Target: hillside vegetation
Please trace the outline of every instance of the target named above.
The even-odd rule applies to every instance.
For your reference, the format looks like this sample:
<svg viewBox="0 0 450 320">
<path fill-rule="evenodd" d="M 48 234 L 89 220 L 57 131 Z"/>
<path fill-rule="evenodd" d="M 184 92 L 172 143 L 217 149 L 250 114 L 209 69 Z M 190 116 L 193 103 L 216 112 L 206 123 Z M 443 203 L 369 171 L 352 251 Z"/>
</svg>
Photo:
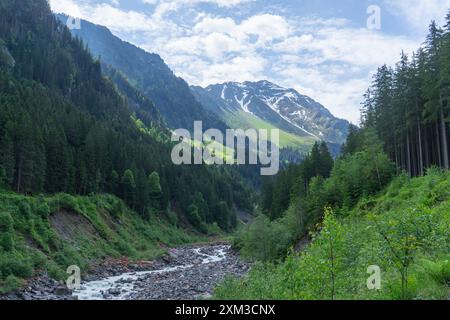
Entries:
<svg viewBox="0 0 450 320">
<path fill-rule="evenodd" d="M 216 298 L 228 299 L 448 299 L 450 295 L 450 192 L 448 111 L 449 113 L 450 13 L 444 31 L 432 22 L 425 46 L 410 59 L 404 54 L 394 70 L 385 65 L 379 69 L 369 90 L 362 111 L 362 128 L 352 126 L 341 156 L 331 162 L 325 145 L 316 146 L 301 165 L 292 165 L 263 185 L 259 216 L 254 223 L 240 230 L 235 238 L 235 245 L 245 256 L 260 262 L 245 279 L 230 279 L 217 289 Z M 367 282 L 371 272 L 376 269 L 381 270 L 381 289 L 370 290 Z"/>
<path fill-rule="evenodd" d="M 448 299 L 450 290 L 450 173 L 432 169 L 423 177 L 411 179 L 405 175 L 395 178 L 390 185 L 377 195 L 363 197 L 353 209 L 327 209 L 324 219 L 317 232 L 312 233 L 312 242 L 303 252 L 290 254 L 282 264 L 259 263 L 245 279 L 229 279 L 216 290 L 216 298 L 223 299 Z M 367 270 L 372 264 L 381 267 L 382 290 L 367 290 L 366 281 L 369 276 Z M 280 227 L 284 225 L 278 221 L 279 228 L 271 231 L 281 236 Z"/>
<path fill-rule="evenodd" d="M 45 0 L 30 0 L 18 1 L 5 0 L 0 3 L 0 123 L 0 187 L 26 195 L 65 193 L 84 196 L 94 193 L 110 193 L 120 198 L 144 219 L 154 219 L 171 209 L 177 213 L 180 219 L 187 218 L 198 230 L 206 232 L 208 228 L 216 223 L 224 230 L 232 230 L 236 225 L 235 205 L 242 209 L 251 210 L 251 191 L 235 168 L 217 168 L 210 166 L 177 166 L 172 163 L 169 131 L 164 125 L 154 104 L 134 87 L 119 73 L 103 66 L 100 61 L 94 59 L 79 38 L 73 38 L 68 28 L 55 18 Z M 104 67 L 109 79 L 102 73 Z"/>
<path fill-rule="evenodd" d="M 176 226 L 173 217 L 156 217 L 149 221 L 132 211 L 119 199 L 111 195 L 74 196 L 63 194 L 46 197 L 29 197 L 7 192 L 0 192 L 0 293 L 8 292 L 22 285 L 24 279 L 31 277 L 41 270 L 48 271 L 49 275 L 57 279 L 65 279 L 67 266 L 78 265 L 84 274 L 92 263 L 108 257 L 117 258 L 126 257 L 132 260 L 150 260 L 165 253 L 164 247 L 203 240 L 205 238 L 191 234 Z"/>
</svg>

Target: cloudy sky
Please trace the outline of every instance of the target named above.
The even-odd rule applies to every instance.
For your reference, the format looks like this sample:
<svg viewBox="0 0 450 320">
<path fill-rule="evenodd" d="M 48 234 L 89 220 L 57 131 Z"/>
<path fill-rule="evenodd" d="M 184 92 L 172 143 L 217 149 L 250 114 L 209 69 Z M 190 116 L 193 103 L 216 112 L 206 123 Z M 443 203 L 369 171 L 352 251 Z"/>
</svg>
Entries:
<svg viewBox="0 0 450 320">
<path fill-rule="evenodd" d="M 358 123 L 361 97 L 370 83 L 373 72 L 384 63 L 392 65 L 397 61 L 402 50 L 409 53 L 418 48 L 424 39 L 429 21 L 435 18 L 441 25 L 450 6 L 450 0 L 131 0 L 50 0 L 51 10 L 83 18 L 95 23 L 107 26 L 114 34 L 150 52 L 158 53 L 174 71 L 192 85 L 203 85 L 233 81 L 250 81 L 266 79 L 286 87 L 292 87 L 322 103 L 337 116 Z M 367 28 L 367 22 L 371 15 L 373 5 L 380 9 L 381 29 Z"/>
</svg>

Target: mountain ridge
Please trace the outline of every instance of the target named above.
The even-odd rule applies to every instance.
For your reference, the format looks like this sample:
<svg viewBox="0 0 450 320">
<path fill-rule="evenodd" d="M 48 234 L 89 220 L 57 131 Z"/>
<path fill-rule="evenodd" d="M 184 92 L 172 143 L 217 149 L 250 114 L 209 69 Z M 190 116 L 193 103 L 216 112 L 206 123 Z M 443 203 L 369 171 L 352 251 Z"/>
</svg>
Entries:
<svg viewBox="0 0 450 320">
<path fill-rule="evenodd" d="M 70 32 L 81 39 L 87 46 L 94 56 L 99 57 L 108 77 L 107 69 L 112 68 L 116 70 L 132 85 L 154 103 L 170 129 L 181 128 L 192 129 L 194 121 L 202 120 L 205 128 L 215 128 L 223 131 L 228 128 L 278 128 L 282 130 L 282 147 L 291 146 L 306 154 L 316 141 L 324 140 L 338 150 L 340 145 L 344 142 L 347 135 L 349 123 L 345 120 L 337 119 L 322 105 L 309 97 L 302 95 L 293 89 L 287 89 L 266 80 L 255 82 L 227 82 L 217 85 L 211 85 L 205 88 L 190 86 L 181 78 L 176 76 L 170 68 L 158 54 L 148 52 L 116 36 L 106 27 L 81 20 L 81 29 L 74 29 Z M 55 15 L 63 22 L 68 18 L 64 15 Z"/>
<path fill-rule="evenodd" d="M 197 86 L 190 86 L 199 101 L 210 110 L 219 114 L 225 111 L 241 111 L 253 115 L 277 126 L 291 133 L 301 136 L 309 136 L 332 143 L 342 144 L 347 136 L 349 123 L 345 120 L 334 117 L 329 110 L 312 98 L 301 94 L 293 88 L 285 88 L 267 80 L 238 82 L 226 82 L 219 84 L 213 84 L 204 88 Z"/>
<path fill-rule="evenodd" d="M 71 30 L 72 35 L 80 38 L 87 46 L 92 55 L 100 59 L 105 69 L 111 67 L 117 70 L 137 89 L 153 102 L 163 116 L 167 124 L 171 129 L 184 128 L 191 130 L 195 121 L 202 120 L 205 127 L 225 129 L 225 124 L 212 115 L 205 114 L 203 107 L 194 97 L 187 82 L 176 75 L 158 54 L 149 52 L 117 37 L 107 27 L 95 24 L 83 19 L 80 22 L 80 28 Z M 69 16 L 62 14 L 56 14 L 57 18 L 65 24 Z"/>
</svg>

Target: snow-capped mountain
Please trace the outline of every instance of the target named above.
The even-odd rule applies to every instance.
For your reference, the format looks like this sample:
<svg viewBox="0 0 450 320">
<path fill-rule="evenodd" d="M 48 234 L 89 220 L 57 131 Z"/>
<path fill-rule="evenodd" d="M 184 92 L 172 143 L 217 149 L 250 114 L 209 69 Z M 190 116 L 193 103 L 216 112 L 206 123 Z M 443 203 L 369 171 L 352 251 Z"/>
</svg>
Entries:
<svg viewBox="0 0 450 320">
<path fill-rule="evenodd" d="M 311 136 L 335 144 L 341 144 L 345 141 L 348 131 L 349 123 L 345 120 L 336 118 L 321 104 L 295 90 L 281 87 L 268 81 L 261 81 L 257 82 L 246 82 L 242 83 L 230 82 L 222 84 L 211 85 L 205 88 L 197 87 L 192 87 L 193 92 L 204 107 L 219 114 L 225 112 L 244 112 L 261 119 L 279 128 L 291 133 L 302 136 Z"/>
</svg>

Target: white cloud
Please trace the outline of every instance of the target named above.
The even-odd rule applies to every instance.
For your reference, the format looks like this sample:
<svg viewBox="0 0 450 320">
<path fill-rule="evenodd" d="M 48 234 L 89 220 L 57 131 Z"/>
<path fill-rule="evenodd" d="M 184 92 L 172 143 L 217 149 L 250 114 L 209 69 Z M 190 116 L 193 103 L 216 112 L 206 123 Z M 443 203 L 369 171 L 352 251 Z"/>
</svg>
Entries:
<svg viewBox="0 0 450 320">
<path fill-rule="evenodd" d="M 282 39 L 290 34 L 290 27 L 288 21 L 284 18 L 280 16 L 276 15 L 268 14 L 254 15 L 241 23 L 240 28 L 245 34 L 250 35 L 254 35 L 258 37 L 258 41 L 261 45 L 271 41 L 275 39 Z"/>
<path fill-rule="evenodd" d="M 49 2 L 52 10 L 57 13 L 64 13 L 73 17 L 82 17 L 82 15 L 80 7 L 75 3 L 71 0 L 50 0 Z"/>
<path fill-rule="evenodd" d="M 374 67 L 384 64 L 392 64 L 396 62 L 402 50 L 409 53 L 417 49 L 418 43 L 409 39 L 398 36 L 388 36 L 382 33 L 376 32 L 366 29 L 344 28 L 339 29 L 335 28 L 327 28 L 318 31 L 315 39 L 307 50 L 317 52 L 318 55 L 322 55 L 327 61 L 338 61 L 352 64 L 357 66 Z"/>
<path fill-rule="evenodd" d="M 228 34 L 235 34 L 237 31 L 237 26 L 235 22 L 232 18 L 228 17 L 224 18 L 215 18 L 209 16 L 205 17 L 193 27 L 192 31 L 195 33 L 204 34 L 215 32 L 222 32 Z"/>
<path fill-rule="evenodd" d="M 190 6 L 202 3 L 211 3 L 216 5 L 220 7 L 232 7 L 243 4 L 244 3 L 255 1 L 256 0 L 142 0 L 143 3 L 154 5 L 160 3 L 160 4 L 169 3 L 175 4 L 177 6 L 184 6 L 188 5 Z"/>
<path fill-rule="evenodd" d="M 150 4 L 145 11 L 124 10 L 117 6 L 116 0 L 105 0 L 101 2 L 90 0 L 50 0 L 52 9 L 74 15 L 108 27 L 119 36 L 140 46 L 148 51 L 160 54 L 173 70 L 191 84 L 205 86 L 211 83 L 267 79 L 288 87 L 293 87 L 324 104 L 333 114 L 350 120 L 356 124 L 359 120 L 359 103 L 364 92 L 370 83 L 372 73 L 382 64 L 395 64 L 402 50 L 409 52 L 418 48 L 419 42 L 404 37 L 388 35 L 380 32 L 355 27 L 351 21 L 344 19 L 302 18 L 263 12 L 243 15 L 240 19 L 229 16 L 220 16 L 197 10 L 195 5 L 209 3 L 222 7 L 232 7 L 244 4 L 251 0 L 138 0 Z M 389 3 L 389 8 L 403 14 L 417 26 L 434 14 L 445 12 L 440 4 L 450 0 L 430 1 L 432 7 L 425 10 L 424 1 L 420 0 L 417 10 L 410 0 L 383 0 Z"/>
<path fill-rule="evenodd" d="M 314 38 L 314 36 L 310 34 L 302 34 L 304 35 L 290 37 L 285 39 L 281 42 L 278 43 L 274 45 L 273 49 L 279 52 L 284 52 L 288 53 L 295 54 L 302 50 L 307 49 L 309 45 L 313 42 Z"/>
<path fill-rule="evenodd" d="M 450 7 L 450 0 L 384 0 L 387 7 L 392 13 L 400 17 L 403 17 L 404 22 L 411 25 L 418 30 L 424 32 L 429 24 L 431 20 L 436 20 L 441 26 L 444 22 L 445 17 Z"/>
<path fill-rule="evenodd" d="M 194 84 L 205 85 L 218 82 L 268 79 L 288 87 L 293 87 L 323 103 L 336 115 L 350 120 L 355 123 L 359 122 L 359 104 L 365 90 L 370 84 L 372 72 L 382 64 L 394 64 L 398 59 L 402 50 L 410 53 L 419 46 L 418 42 L 399 36 L 389 36 L 379 32 L 353 27 L 347 21 L 339 20 L 326 21 L 320 19 L 316 24 L 310 19 L 308 24 L 317 26 L 315 30 L 309 28 L 307 34 L 293 27 L 293 23 L 282 17 L 276 16 L 258 15 L 245 20 L 239 24 L 231 18 L 223 18 L 205 17 L 192 28 L 191 34 L 179 39 L 172 39 L 161 51 L 178 73 Z M 183 62 L 174 58 L 180 51 L 183 55 Z M 236 53 L 247 58 L 236 60 Z M 256 36 L 259 41 L 252 41 L 251 36 Z"/>
</svg>

